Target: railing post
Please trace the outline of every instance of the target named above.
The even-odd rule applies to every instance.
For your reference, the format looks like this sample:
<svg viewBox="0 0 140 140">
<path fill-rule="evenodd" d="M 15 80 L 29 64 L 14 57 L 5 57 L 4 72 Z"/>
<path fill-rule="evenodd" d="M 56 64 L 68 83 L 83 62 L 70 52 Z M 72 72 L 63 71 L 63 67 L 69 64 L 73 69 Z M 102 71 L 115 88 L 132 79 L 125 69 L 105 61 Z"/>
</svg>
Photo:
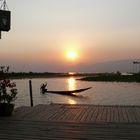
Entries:
<svg viewBox="0 0 140 140">
<path fill-rule="evenodd" d="M 31 107 L 33 107 L 33 102 L 32 89 L 32 82 L 33 81 L 29 80 L 29 85 L 30 95 L 30 99 Z"/>
</svg>

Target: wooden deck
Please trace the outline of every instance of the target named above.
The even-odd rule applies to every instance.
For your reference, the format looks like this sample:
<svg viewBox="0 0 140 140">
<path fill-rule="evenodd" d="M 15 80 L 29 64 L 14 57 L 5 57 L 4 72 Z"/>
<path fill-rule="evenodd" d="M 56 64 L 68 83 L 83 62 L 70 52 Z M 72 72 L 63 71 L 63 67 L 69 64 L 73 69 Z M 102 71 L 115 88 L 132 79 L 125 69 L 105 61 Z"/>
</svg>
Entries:
<svg viewBox="0 0 140 140">
<path fill-rule="evenodd" d="M 108 123 L 106 122 L 123 123 L 127 123 L 131 122 L 136 123 L 140 123 L 140 107 L 136 106 L 105 106 L 85 105 L 75 105 L 57 104 L 52 104 L 48 105 L 38 105 L 32 108 L 28 107 L 21 107 L 16 109 L 11 119 L 15 119 L 43 121 L 71 122 L 77 122 L 92 123 L 99 122 L 99 123 L 103 122 Z"/>
<path fill-rule="evenodd" d="M 140 106 L 106 106 L 84 105 L 77 105 L 55 104 L 50 105 L 38 105 L 32 108 L 28 107 L 23 107 L 17 108 L 11 117 L 0 118 L 0 139 L 5 140 L 3 139 L 16 140 L 22 140 L 26 139 L 35 140 L 41 139 L 42 140 L 72 140 L 112 140 L 140 140 Z"/>
</svg>

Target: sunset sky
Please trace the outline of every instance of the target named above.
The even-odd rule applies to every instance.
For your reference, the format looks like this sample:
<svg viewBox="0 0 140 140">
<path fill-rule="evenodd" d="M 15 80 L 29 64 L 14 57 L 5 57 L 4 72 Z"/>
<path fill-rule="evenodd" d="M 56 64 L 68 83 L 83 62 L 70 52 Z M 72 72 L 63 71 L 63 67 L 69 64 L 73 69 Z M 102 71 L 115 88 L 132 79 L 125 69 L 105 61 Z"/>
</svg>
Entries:
<svg viewBox="0 0 140 140">
<path fill-rule="evenodd" d="M 91 67 L 95 64 L 110 61 L 122 60 L 131 59 L 140 59 L 140 0 L 7 0 L 8 7 L 12 14 L 11 30 L 8 32 L 2 32 L 2 38 L 0 41 L 0 65 L 9 65 L 15 71 L 31 71 L 44 72 L 46 71 L 59 72 L 78 71 L 83 72 L 82 68 L 86 65 L 90 66 L 90 70 L 88 67 L 84 68 L 84 72 L 94 72 Z M 0 4 L 2 3 L 0 0 Z"/>
</svg>

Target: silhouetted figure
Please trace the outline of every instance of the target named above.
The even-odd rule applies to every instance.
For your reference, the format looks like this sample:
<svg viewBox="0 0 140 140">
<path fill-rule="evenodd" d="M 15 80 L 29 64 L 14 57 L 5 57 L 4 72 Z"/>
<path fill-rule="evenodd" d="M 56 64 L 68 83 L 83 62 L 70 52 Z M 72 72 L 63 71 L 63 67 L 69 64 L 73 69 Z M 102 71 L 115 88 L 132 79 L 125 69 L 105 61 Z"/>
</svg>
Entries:
<svg viewBox="0 0 140 140">
<path fill-rule="evenodd" d="M 43 92 L 43 95 L 46 91 L 47 93 L 47 87 L 46 89 L 47 83 L 46 81 L 46 84 L 42 84 L 40 88 L 42 94 Z"/>
</svg>

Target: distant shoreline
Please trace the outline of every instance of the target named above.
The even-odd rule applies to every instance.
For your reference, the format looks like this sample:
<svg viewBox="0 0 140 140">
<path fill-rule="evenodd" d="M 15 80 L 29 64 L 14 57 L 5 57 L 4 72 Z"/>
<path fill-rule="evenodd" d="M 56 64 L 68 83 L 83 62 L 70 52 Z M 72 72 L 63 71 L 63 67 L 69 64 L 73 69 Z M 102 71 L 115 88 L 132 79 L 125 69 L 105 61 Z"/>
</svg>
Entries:
<svg viewBox="0 0 140 140">
<path fill-rule="evenodd" d="M 78 80 L 87 81 L 94 81 L 109 82 L 135 82 L 140 83 L 140 74 L 128 75 L 114 74 L 98 74 L 100 75 L 91 76 L 87 76 L 83 78 L 82 78 Z"/>
<path fill-rule="evenodd" d="M 140 72 L 139 74 L 127 75 L 122 75 L 119 73 L 77 73 L 73 74 L 65 73 L 33 73 L 29 72 L 31 73 L 10 73 L 9 76 L 11 79 L 24 79 L 41 78 L 57 78 L 74 77 L 82 77 L 84 78 L 80 78 L 76 80 L 89 81 L 94 81 L 111 82 L 135 82 L 140 83 Z"/>
<path fill-rule="evenodd" d="M 73 74 L 65 73 L 10 73 L 9 76 L 11 79 L 25 79 L 29 78 L 27 79 L 32 78 L 58 78 L 73 77 L 83 77 L 92 75 L 94 74 L 90 74 L 84 73 L 85 74 L 77 73 Z"/>
</svg>

